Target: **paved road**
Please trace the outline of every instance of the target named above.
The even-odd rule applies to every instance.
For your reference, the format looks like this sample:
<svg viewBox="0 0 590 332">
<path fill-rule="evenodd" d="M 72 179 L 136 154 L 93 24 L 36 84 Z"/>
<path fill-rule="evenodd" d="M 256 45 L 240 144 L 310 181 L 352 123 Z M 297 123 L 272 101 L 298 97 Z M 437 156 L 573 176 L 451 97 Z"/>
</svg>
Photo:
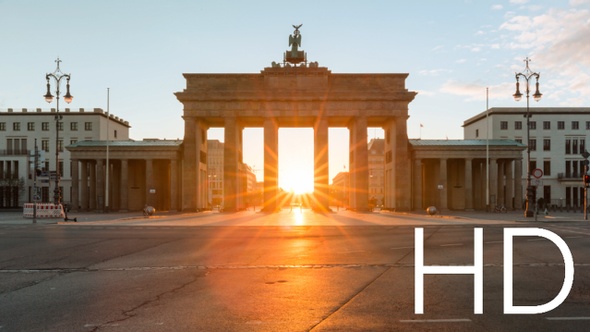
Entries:
<svg viewBox="0 0 590 332">
<path fill-rule="evenodd" d="M 357 214 L 345 212 L 322 216 L 305 210 L 268 215 L 248 212 L 233 214 L 190 214 L 166 215 L 148 219 L 132 214 L 101 216 L 80 214 L 80 222 L 55 224 L 6 221 L 0 225 L 0 331 L 362 331 L 403 330 L 492 331 L 553 330 L 585 331 L 590 323 L 590 227 L 583 221 L 557 216 L 538 223 L 520 221 L 518 215 L 486 219 L 465 215 L 434 218 L 408 214 Z M 550 312 L 537 315 L 503 315 L 503 229 L 515 227 L 539 227 L 556 233 L 565 241 L 574 258 L 575 280 L 566 301 Z M 564 278 L 564 259 L 555 244 L 540 237 L 522 237 L 514 240 L 514 305 L 531 306 L 549 302 L 558 294 Z M 425 275 L 423 315 L 414 314 L 415 228 L 424 228 L 425 265 L 474 265 L 474 228 L 483 227 L 484 314 L 473 314 L 473 275 Z"/>
</svg>

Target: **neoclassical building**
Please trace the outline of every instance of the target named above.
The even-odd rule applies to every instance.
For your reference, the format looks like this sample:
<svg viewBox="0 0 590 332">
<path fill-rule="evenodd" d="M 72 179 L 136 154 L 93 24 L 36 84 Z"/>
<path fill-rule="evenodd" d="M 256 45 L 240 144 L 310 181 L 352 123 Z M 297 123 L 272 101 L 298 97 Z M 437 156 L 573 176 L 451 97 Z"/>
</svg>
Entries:
<svg viewBox="0 0 590 332">
<path fill-rule="evenodd" d="M 186 88 L 175 94 L 183 106 L 184 138 L 181 142 L 160 140 L 116 142 L 109 146 L 109 160 L 107 164 L 106 141 L 82 141 L 68 147 L 72 161 L 72 205 L 82 210 L 140 210 L 146 203 L 160 210 L 196 211 L 208 208 L 208 180 L 210 176 L 207 131 L 211 128 L 224 128 L 223 157 L 223 211 L 239 211 L 247 206 L 247 177 L 242 167 L 243 141 L 243 128 L 258 127 L 264 130 L 264 162 L 263 211 L 273 212 L 280 208 L 278 180 L 278 130 L 282 127 L 312 127 L 314 133 L 314 185 L 313 206 L 320 211 L 328 211 L 330 207 L 328 130 L 332 127 L 349 128 L 349 147 L 348 198 L 340 200 L 356 211 L 368 211 L 370 195 L 370 173 L 368 128 L 382 128 L 384 132 L 383 149 L 383 205 L 386 209 L 408 211 L 434 205 L 442 209 L 485 209 L 488 204 L 504 204 L 510 208 L 519 208 L 522 201 L 521 182 L 522 144 L 511 140 L 484 141 L 480 140 L 408 140 L 406 122 L 409 116 L 409 105 L 417 93 L 405 88 L 407 73 L 361 74 L 334 73 L 315 62 L 308 63 L 306 53 L 297 49 L 300 43 L 286 52 L 282 63 L 274 63 L 259 73 L 245 74 L 211 74 L 185 73 Z M 300 39 L 299 27 L 295 27 L 294 40 Z"/>
</svg>

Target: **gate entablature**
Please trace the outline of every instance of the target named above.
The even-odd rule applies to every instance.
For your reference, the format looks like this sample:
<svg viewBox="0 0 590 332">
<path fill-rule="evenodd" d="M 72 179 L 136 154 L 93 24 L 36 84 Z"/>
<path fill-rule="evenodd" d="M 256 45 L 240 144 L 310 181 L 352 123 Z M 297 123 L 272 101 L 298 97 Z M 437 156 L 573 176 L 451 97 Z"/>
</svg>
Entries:
<svg viewBox="0 0 590 332">
<path fill-rule="evenodd" d="M 212 127 L 223 127 L 226 116 L 234 116 L 243 119 L 248 126 L 262 127 L 265 117 L 277 118 L 282 126 L 291 126 L 303 119 L 292 121 L 291 117 L 310 118 L 303 123 L 313 124 L 313 119 L 320 117 L 327 117 L 331 127 L 345 127 L 352 118 L 358 116 L 367 116 L 370 126 L 379 126 L 389 117 L 408 117 L 408 105 L 414 98 L 416 93 L 405 89 L 405 80 L 409 74 L 334 74 L 324 67 L 315 68 L 303 67 L 267 67 L 259 74 L 183 74 L 187 81 L 187 87 L 184 91 L 176 93 L 177 99 L 184 104 L 184 117 L 192 117 L 203 118 Z"/>
</svg>

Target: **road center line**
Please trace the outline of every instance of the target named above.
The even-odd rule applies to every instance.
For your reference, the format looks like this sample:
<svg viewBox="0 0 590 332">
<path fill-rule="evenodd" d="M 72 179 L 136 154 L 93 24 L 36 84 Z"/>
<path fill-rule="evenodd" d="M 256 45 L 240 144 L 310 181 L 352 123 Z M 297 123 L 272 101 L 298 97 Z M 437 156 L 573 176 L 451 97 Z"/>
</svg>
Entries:
<svg viewBox="0 0 590 332">
<path fill-rule="evenodd" d="M 390 250 L 397 250 L 410 249 L 414 249 L 414 247 L 398 247 L 396 248 L 390 248 Z"/>
<path fill-rule="evenodd" d="M 401 323 L 448 323 L 467 322 L 471 322 L 471 319 L 461 318 L 457 318 L 459 319 L 422 319 L 404 320 L 400 320 Z"/>
<path fill-rule="evenodd" d="M 454 243 L 450 244 L 446 244 L 440 245 L 442 247 L 460 246 L 462 246 L 465 244 L 461 243 Z"/>
<path fill-rule="evenodd" d="M 563 321 L 572 320 L 572 321 L 577 320 L 590 320 L 590 317 L 546 317 L 547 320 Z"/>
</svg>

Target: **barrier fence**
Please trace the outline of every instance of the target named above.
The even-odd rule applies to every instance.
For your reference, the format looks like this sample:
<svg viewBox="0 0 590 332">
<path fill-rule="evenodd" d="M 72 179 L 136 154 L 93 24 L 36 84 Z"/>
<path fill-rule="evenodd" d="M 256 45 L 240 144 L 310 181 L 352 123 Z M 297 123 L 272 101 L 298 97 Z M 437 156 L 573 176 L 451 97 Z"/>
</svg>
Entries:
<svg viewBox="0 0 590 332">
<path fill-rule="evenodd" d="M 36 204 L 36 218 L 64 218 L 65 216 L 62 204 L 57 205 L 52 203 L 25 203 L 23 209 L 23 218 L 34 218 L 34 204 Z"/>
</svg>

